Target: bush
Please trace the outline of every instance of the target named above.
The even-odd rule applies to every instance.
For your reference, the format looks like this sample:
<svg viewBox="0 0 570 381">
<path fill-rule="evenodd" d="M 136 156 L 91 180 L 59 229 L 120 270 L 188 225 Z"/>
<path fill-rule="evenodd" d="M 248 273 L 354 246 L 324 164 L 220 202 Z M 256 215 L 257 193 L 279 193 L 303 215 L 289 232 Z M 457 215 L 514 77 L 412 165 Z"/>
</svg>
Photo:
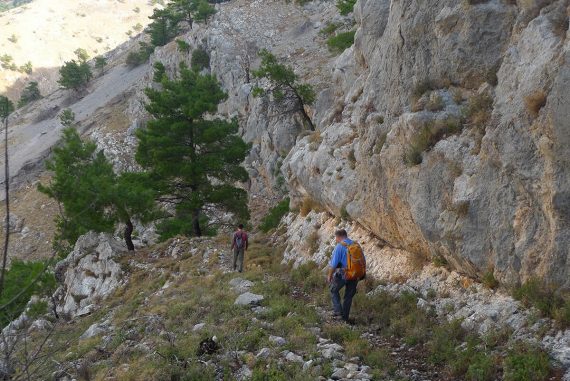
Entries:
<svg viewBox="0 0 570 381">
<path fill-rule="evenodd" d="M 445 106 L 445 104 L 441 95 L 434 93 L 432 93 L 428 102 L 426 106 L 427 110 L 433 112 L 435 112 L 443 110 Z"/>
<path fill-rule="evenodd" d="M 473 126 L 479 128 L 484 128 L 490 117 L 493 105 L 493 98 L 486 94 L 479 94 L 469 98 L 466 113 L 467 118 L 469 123 Z"/>
<path fill-rule="evenodd" d="M 319 204 L 316 201 L 309 197 L 305 197 L 302 202 L 302 203 L 300 207 L 300 215 L 303 217 L 307 216 L 312 210 L 318 211 L 320 208 Z"/>
<path fill-rule="evenodd" d="M 282 219 L 289 211 L 289 207 L 290 199 L 286 198 L 283 200 L 270 210 L 268 214 L 264 217 L 260 224 L 260 228 L 263 232 L 267 232 L 277 227 Z"/>
<path fill-rule="evenodd" d="M 548 356 L 541 348 L 527 344 L 520 343 L 510 351 L 504 361 L 504 381 L 538 381 L 545 380 L 548 376 L 551 370 Z"/>
<path fill-rule="evenodd" d="M 486 287 L 490 289 L 494 289 L 498 287 L 499 286 L 499 282 L 497 280 L 494 276 L 493 270 L 489 270 L 484 274 L 482 278 L 482 282 Z"/>
<path fill-rule="evenodd" d="M 521 301 L 525 306 L 537 308 L 543 316 L 555 319 L 561 327 L 566 327 L 570 326 L 570 301 L 566 301 L 551 288 L 547 286 L 537 278 L 532 278 L 513 291 L 513 295 L 516 299 Z"/>
<path fill-rule="evenodd" d="M 38 83 L 34 81 L 33 81 L 29 83 L 23 91 L 21 95 L 20 99 L 18 103 L 18 107 L 22 107 L 32 102 L 41 98 L 41 95 L 38 87 Z"/>
<path fill-rule="evenodd" d="M 197 48 L 199 49 L 195 49 L 192 53 L 191 64 L 192 69 L 197 71 L 201 71 L 205 69 L 209 69 L 210 65 L 210 57 L 207 52 L 203 49 L 201 48 Z"/>
<path fill-rule="evenodd" d="M 18 71 L 22 72 L 20 73 L 32 74 L 33 70 L 33 67 L 31 62 L 29 61 L 23 65 L 18 68 Z"/>
<path fill-rule="evenodd" d="M 144 42 L 141 42 L 138 52 L 130 52 L 127 56 L 126 60 L 126 64 L 131 67 L 135 67 L 147 62 L 150 56 L 154 51 L 154 47 Z"/>
<path fill-rule="evenodd" d="M 337 30 L 339 28 L 340 24 L 336 23 L 328 22 L 325 27 L 320 30 L 319 33 L 321 36 L 328 37 L 332 36 Z"/>
<path fill-rule="evenodd" d="M 329 49 L 332 53 L 339 54 L 354 44 L 354 38 L 356 31 L 349 31 L 347 32 L 343 32 L 339 33 L 334 36 L 330 37 L 327 41 L 327 45 Z"/>
<path fill-rule="evenodd" d="M 540 110 L 546 105 L 547 97 L 546 93 L 542 90 L 538 90 L 527 96 L 524 99 L 525 104 L 528 111 L 533 118 L 538 117 Z"/>
<path fill-rule="evenodd" d="M 19 316 L 24 310 L 32 295 L 40 295 L 38 296 L 50 295 L 54 291 L 56 284 L 54 275 L 49 271 L 44 271 L 47 265 L 43 262 L 35 262 L 13 261 L 10 268 L 6 271 L 5 276 L 4 290 L 0 300 L 0 306 L 4 306 L 9 303 L 2 311 L 0 318 L 0 326 L 3 327 L 11 321 Z M 37 311 L 34 306 L 31 311 Z"/>
<path fill-rule="evenodd" d="M 461 125 L 458 119 L 450 118 L 443 121 L 437 121 L 428 123 L 422 127 L 418 133 L 412 137 L 410 145 L 404 153 L 403 159 L 406 165 L 411 166 L 421 164 L 422 160 L 422 153 L 430 150 L 439 141 L 450 135 L 455 134 L 461 131 Z"/>
<path fill-rule="evenodd" d="M 420 99 L 423 95 L 429 91 L 436 90 L 438 87 L 434 81 L 428 80 L 424 80 L 415 84 L 412 90 L 412 93 L 410 97 L 411 107 L 412 105 L 412 111 L 418 111 L 417 104 Z"/>
<path fill-rule="evenodd" d="M 92 73 L 89 65 L 86 61 L 82 61 L 70 60 L 72 61 L 65 62 L 64 66 L 61 67 L 59 71 L 61 77 L 58 82 L 63 88 L 70 89 L 78 90 L 86 85 L 92 77 Z"/>
<path fill-rule="evenodd" d="M 357 0 L 338 0 L 336 5 L 341 15 L 347 15 L 354 11 L 353 10 Z"/>
<path fill-rule="evenodd" d="M 495 359 L 483 352 L 478 352 L 473 355 L 468 366 L 465 379 L 469 381 L 492 381 L 496 379 L 496 374 L 497 372 L 496 368 Z"/>
</svg>

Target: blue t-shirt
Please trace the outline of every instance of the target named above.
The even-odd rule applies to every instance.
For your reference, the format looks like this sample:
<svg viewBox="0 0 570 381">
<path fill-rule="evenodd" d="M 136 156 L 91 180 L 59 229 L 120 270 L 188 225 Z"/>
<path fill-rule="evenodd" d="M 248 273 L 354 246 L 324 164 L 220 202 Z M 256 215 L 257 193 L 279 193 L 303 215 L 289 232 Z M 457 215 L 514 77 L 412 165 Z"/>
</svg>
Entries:
<svg viewBox="0 0 570 381">
<path fill-rule="evenodd" d="M 347 254 L 348 248 L 344 246 L 339 242 L 334 249 L 332 255 L 329 265 L 332 268 L 341 268 L 345 269 L 347 266 Z M 348 238 L 343 241 L 348 245 L 352 244 L 354 242 Z"/>
</svg>

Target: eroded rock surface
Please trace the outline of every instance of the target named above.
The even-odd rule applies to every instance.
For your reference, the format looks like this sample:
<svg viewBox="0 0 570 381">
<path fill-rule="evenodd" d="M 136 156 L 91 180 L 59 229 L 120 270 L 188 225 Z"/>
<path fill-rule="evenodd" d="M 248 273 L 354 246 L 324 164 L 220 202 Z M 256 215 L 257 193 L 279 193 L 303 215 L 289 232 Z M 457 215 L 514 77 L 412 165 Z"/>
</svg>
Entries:
<svg viewBox="0 0 570 381">
<path fill-rule="evenodd" d="M 92 311 L 97 301 L 108 296 L 125 281 L 121 267 L 115 260 L 125 249 L 122 244 L 115 240 L 108 234 L 91 232 L 79 238 L 74 249 L 65 260 L 58 263 L 56 267 L 56 278 L 61 284 L 55 295 L 58 300 L 58 312 L 70 317 L 85 315 Z"/>
</svg>

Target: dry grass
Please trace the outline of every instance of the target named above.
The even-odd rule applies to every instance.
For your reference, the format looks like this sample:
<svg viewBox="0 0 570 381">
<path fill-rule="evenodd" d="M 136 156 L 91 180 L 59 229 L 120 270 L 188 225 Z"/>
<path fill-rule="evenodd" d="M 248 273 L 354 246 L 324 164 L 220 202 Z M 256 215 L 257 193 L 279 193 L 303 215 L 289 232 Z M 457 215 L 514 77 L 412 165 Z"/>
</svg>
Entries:
<svg viewBox="0 0 570 381">
<path fill-rule="evenodd" d="M 404 151 L 403 159 L 406 165 L 410 166 L 419 165 L 422 161 L 422 154 L 428 151 L 439 141 L 453 134 L 460 132 L 462 127 L 460 121 L 454 118 L 450 118 L 443 121 L 438 121 L 427 123 L 421 128 L 419 132 L 412 137 L 409 147 Z"/>
<path fill-rule="evenodd" d="M 308 196 L 303 199 L 303 200 L 301 204 L 299 214 L 303 217 L 307 216 L 311 211 L 319 211 L 322 209 L 320 204 Z"/>
<path fill-rule="evenodd" d="M 537 90 L 532 93 L 526 96 L 524 100 L 527 110 L 532 117 L 534 118 L 538 117 L 540 110 L 546 105 L 547 99 L 547 94 L 542 90 Z"/>
</svg>

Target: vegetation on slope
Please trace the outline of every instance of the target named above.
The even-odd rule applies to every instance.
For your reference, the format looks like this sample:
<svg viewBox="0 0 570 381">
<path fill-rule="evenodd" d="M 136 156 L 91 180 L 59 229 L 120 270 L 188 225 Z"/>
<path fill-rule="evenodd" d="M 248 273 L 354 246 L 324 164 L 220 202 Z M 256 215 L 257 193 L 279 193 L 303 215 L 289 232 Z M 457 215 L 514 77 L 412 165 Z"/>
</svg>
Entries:
<svg viewBox="0 0 570 381">
<path fill-rule="evenodd" d="M 82 374 L 85 379 L 98 380 L 107 377 L 115 377 L 122 380 L 210 380 L 216 373 L 230 379 L 245 365 L 253 371 L 253 380 L 266 380 L 269 373 L 276 380 L 303 380 L 315 378 L 310 369 L 303 370 L 301 364 L 280 361 L 278 353 L 284 350 L 294 351 L 307 359 L 315 357 L 316 343 L 315 331 L 343 346 L 347 357 L 358 357 L 362 363 L 370 366 L 375 380 L 396 380 L 402 365 L 411 362 L 412 367 L 421 366 L 429 374 L 439 374 L 443 379 L 492 380 L 503 377 L 508 380 L 520 379 L 543 380 L 552 373 L 544 351 L 526 344 L 509 341 L 510 331 L 492 331 L 482 339 L 461 329 L 460 321 L 442 322 L 436 320 L 432 312 L 417 307 L 417 295 L 405 293 L 398 297 L 381 292 L 368 293 L 377 287 L 371 279 L 361 283 L 352 309 L 357 326 L 331 321 L 327 316 L 330 300 L 323 273 L 317 265 L 309 263 L 295 269 L 281 263 L 282 248 L 270 246 L 265 238 L 253 239 L 248 254 L 246 272 L 239 275 L 255 283 L 251 291 L 266 296 L 259 312 L 233 304 L 237 294 L 230 289 L 229 282 L 236 274 L 222 272 L 230 258 L 220 250 L 214 250 L 217 245 L 227 245 L 225 236 L 211 241 L 192 241 L 182 245 L 182 258 L 165 257 L 165 252 L 172 242 L 121 258 L 124 269 L 129 273 L 129 282 L 101 305 L 93 315 L 77 320 L 72 325 L 58 325 L 53 335 L 53 348 L 60 348 L 55 354 L 55 362 L 45 363 L 42 373 L 50 375 L 56 362 L 66 366 L 70 375 Z M 215 354 L 201 356 L 197 352 L 201 341 L 215 335 L 221 348 Z M 80 338 L 90 325 L 98 323 L 114 327 L 89 338 Z M 332 360 L 323 359 L 319 373 L 330 378 L 333 369 Z M 271 334 L 285 338 L 287 344 L 278 348 L 268 339 Z M 266 358 L 254 356 L 262 348 L 269 348 L 273 354 Z M 195 329 L 196 324 L 204 324 L 203 328 Z"/>
</svg>

